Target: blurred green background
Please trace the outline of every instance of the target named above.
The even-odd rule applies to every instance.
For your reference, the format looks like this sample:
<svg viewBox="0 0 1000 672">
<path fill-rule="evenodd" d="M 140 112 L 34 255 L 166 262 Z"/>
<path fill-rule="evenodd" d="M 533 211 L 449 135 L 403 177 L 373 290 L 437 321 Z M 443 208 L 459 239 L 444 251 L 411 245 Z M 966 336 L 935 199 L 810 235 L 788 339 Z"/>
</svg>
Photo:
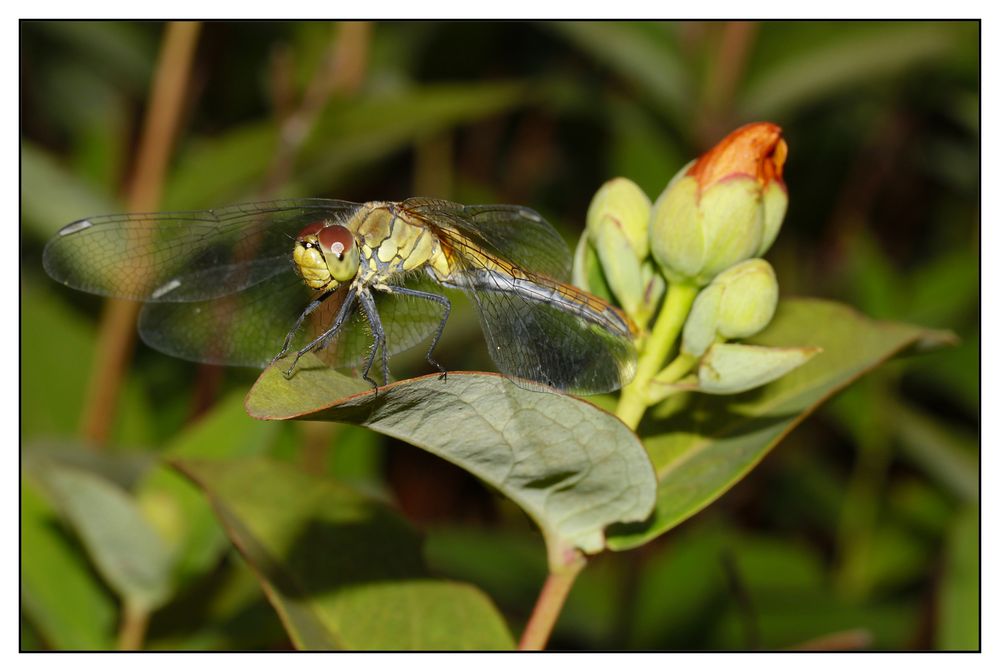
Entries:
<svg viewBox="0 0 1000 672">
<path fill-rule="evenodd" d="M 788 145 L 789 213 L 770 258 L 784 294 L 826 297 L 849 303 L 870 316 L 954 330 L 962 341 L 952 349 L 888 364 L 828 404 L 721 500 L 668 535 L 634 552 L 598 556 L 578 580 L 550 644 L 559 649 L 773 649 L 777 648 L 972 649 L 979 648 L 979 27 L 977 23 L 741 22 L 620 23 L 386 22 L 353 25 L 310 22 L 215 22 L 202 25 L 182 101 L 176 136 L 157 209 L 203 208 L 275 196 L 319 196 L 358 201 L 437 196 L 461 202 L 515 202 L 538 209 L 574 246 L 591 197 L 604 181 L 621 174 L 636 181 L 653 200 L 680 167 L 742 123 L 765 119 L 782 125 Z M 99 346 L 102 300 L 58 287 L 41 270 L 41 246 L 62 225 L 85 216 L 125 210 L 164 29 L 158 22 L 22 22 L 21 27 L 21 221 L 22 649 L 114 647 L 119 600 L 63 509 L 32 476 L 47 461 L 78 464 L 125 488 L 160 530 L 170 528 L 148 483 L 163 451 L 198 451 L 197 420 L 215 423 L 207 451 L 234 441 L 233 451 L 276 456 L 386 496 L 426 534 L 426 558 L 437 573 L 474 582 L 492 595 L 516 634 L 525 622 L 545 574 L 544 544 L 524 515 L 463 472 L 416 449 L 356 427 L 254 423 L 238 408 L 255 372 L 195 366 L 135 345 L 106 441 L 86 441 L 82 424 Z M 150 622 L 144 645 L 151 648 L 287 648 L 288 639 L 248 569 L 226 543 L 215 543 L 194 562 Z M 437 353 L 448 370 L 490 368 L 474 314 L 460 306 Z M 398 377 L 426 372 L 419 351 L 393 360 Z"/>
</svg>

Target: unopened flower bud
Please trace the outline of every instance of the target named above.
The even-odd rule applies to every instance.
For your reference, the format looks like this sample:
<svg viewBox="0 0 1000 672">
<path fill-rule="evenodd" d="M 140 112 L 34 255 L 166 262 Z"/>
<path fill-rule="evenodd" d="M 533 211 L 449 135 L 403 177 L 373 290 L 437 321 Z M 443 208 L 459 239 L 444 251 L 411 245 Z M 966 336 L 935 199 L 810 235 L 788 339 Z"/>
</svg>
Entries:
<svg viewBox="0 0 1000 672">
<path fill-rule="evenodd" d="M 778 285 L 772 266 L 762 259 L 750 259 L 734 266 L 719 274 L 696 298 L 684 327 L 682 348 L 685 353 L 698 357 L 702 356 L 716 340 L 724 340 L 746 338 L 760 332 L 770 323 L 776 309 L 778 297 Z"/>
<path fill-rule="evenodd" d="M 652 253 L 670 281 L 705 285 L 721 272 L 741 261 L 762 255 L 776 238 L 787 207 L 787 192 L 782 179 L 782 171 L 787 152 L 780 128 L 772 123 L 761 122 L 748 125 L 736 130 L 700 158 L 684 167 L 669 183 L 652 208 L 650 231 Z"/>
<path fill-rule="evenodd" d="M 608 285 L 620 304 L 631 317 L 639 312 L 643 300 L 644 286 L 641 271 L 641 262 L 649 253 L 648 233 L 651 204 L 649 199 L 635 183 L 625 178 L 616 178 L 604 184 L 595 195 L 588 210 L 586 234 L 600 261 L 601 268 Z"/>
<path fill-rule="evenodd" d="M 638 185 L 626 178 L 618 177 L 604 183 L 592 199 L 587 215 L 587 230 L 594 235 L 606 226 L 614 226 L 622 230 L 640 261 L 649 254 L 648 228 L 651 206 L 651 201 Z"/>
</svg>

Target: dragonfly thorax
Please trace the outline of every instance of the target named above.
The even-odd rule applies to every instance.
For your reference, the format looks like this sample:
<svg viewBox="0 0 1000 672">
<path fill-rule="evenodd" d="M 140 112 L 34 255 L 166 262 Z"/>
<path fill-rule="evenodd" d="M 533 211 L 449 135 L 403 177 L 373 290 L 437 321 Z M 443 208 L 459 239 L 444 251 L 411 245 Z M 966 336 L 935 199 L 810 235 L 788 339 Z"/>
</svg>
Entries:
<svg viewBox="0 0 1000 672">
<path fill-rule="evenodd" d="M 293 253 L 293 259 L 296 269 L 307 285 L 314 289 L 320 290 L 335 289 L 340 283 L 352 280 L 357 274 L 360 264 L 359 249 L 353 233 L 347 228 L 341 225 L 324 222 L 316 222 L 302 229 L 297 236 Z"/>
</svg>

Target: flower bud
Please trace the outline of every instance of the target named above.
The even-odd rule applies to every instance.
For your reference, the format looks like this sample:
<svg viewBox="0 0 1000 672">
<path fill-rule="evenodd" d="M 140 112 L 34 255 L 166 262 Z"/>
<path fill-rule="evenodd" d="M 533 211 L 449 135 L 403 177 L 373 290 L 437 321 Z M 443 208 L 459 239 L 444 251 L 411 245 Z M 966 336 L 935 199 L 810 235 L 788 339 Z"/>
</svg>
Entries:
<svg viewBox="0 0 1000 672">
<path fill-rule="evenodd" d="M 711 346 L 699 362 L 697 373 L 697 391 L 709 394 L 737 394 L 763 385 L 778 379 L 812 359 L 822 349 L 815 347 L 785 348 L 756 346 L 752 345 L 717 343 Z"/>
<path fill-rule="evenodd" d="M 735 264 L 766 252 L 778 234 L 787 206 L 787 192 L 782 179 L 782 171 L 787 152 L 780 128 L 772 123 L 761 122 L 747 125 L 733 132 L 706 154 L 683 168 L 668 184 L 653 207 L 650 232 L 652 253 L 670 281 L 705 285 L 721 272 Z"/>
<path fill-rule="evenodd" d="M 719 274 L 696 298 L 684 327 L 682 349 L 687 354 L 700 358 L 716 340 L 747 338 L 763 330 L 770 322 L 776 309 L 778 297 L 778 286 L 772 266 L 762 259 L 750 259 L 734 266 Z"/>
<path fill-rule="evenodd" d="M 635 252 L 637 259 L 642 260 L 649 254 L 648 229 L 651 201 L 638 185 L 626 178 L 619 177 L 606 182 L 597 192 L 591 202 L 587 215 L 587 229 L 595 238 L 604 227 L 614 226 L 622 230 Z"/>
<path fill-rule="evenodd" d="M 649 253 L 648 231 L 649 227 L 650 200 L 636 184 L 626 178 L 616 178 L 604 184 L 595 195 L 588 210 L 586 234 L 598 257 L 603 274 L 611 291 L 627 314 L 634 317 L 640 312 L 644 293 L 644 285 L 640 265 Z"/>
</svg>

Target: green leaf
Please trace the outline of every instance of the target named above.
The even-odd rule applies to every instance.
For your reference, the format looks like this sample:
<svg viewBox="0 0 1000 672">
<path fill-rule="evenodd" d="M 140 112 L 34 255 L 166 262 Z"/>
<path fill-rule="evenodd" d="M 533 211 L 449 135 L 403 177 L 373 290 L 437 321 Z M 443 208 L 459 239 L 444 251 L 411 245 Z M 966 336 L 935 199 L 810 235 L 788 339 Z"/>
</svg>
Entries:
<svg viewBox="0 0 1000 672">
<path fill-rule="evenodd" d="M 839 27 L 833 34 L 836 39 L 825 44 L 814 41 L 804 42 L 795 49 L 786 51 L 781 60 L 760 71 L 751 78 L 740 104 L 740 117 L 748 119 L 783 117 L 812 102 L 870 82 L 888 78 L 948 54 L 955 42 L 953 33 L 941 30 L 940 26 L 913 24 L 907 26 L 861 25 L 853 29 Z M 786 25 L 774 28 L 787 33 Z"/>
<path fill-rule="evenodd" d="M 142 510 L 164 538 L 171 550 L 173 584 L 180 586 L 212 568 L 229 545 L 207 501 L 199 490 L 164 462 L 147 474 L 136 490 L 136 497 Z M 271 444 L 278 429 L 278 425 L 268 425 L 247 417 L 243 407 L 243 394 L 233 394 L 215 406 L 211 413 L 178 437 L 163 454 L 163 458 L 233 458 L 260 454 Z"/>
<path fill-rule="evenodd" d="M 21 587 L 22 607 L 47 644 L 53 649 L 70 650 L 106 650 L 113 646 L 113 635 L 117 610 L 112 595 L 102 586 L 98 577 L 92 572 L 84 555 L 60 529 L 58 514 L 38 489 L 29 480 L 21 479 L 21 525 Z"/>
<path fill-rule="evenodd" d="M 767 386 L 735 396 L 719 397 L 695 394 L 677 395 L 654 410 L 640 428 L 659 479 L 657 504 L 653 515 L 641 524 L 613 528 L 607 542 L 616 551 L 639 546 L 669 530 L 704 508 L 740 480 L 789 432 L 827 398 L 890 357 L 910 347 L 932 347 L 951 342 L 952 335 L 899 323 L 874 321 L 840 304 L 812 299 L 792 299 L 781 302 L 772 324 L 751 342 L 772 347 L 819 347 L 823 352 L 803 366 Z"/>
<path fill-rule="evenodd" d="M 117 486 L 94 474 L 56 464 L 52 464 L 39 470 L 45 486 L 51 491 L 63 514 L 71 523 L 100 573 L 112 588 L 128 602 L 138 608 L 149 611 L 161 605 L 169 595 L 169 576 L 170 558 L 165 544 L 144 517 L 129 494 Z"/>
<path fill-rule="evenodd" d="M 978 651 L 982 645 L 979 638 L 980 628 L 980 513 L 977 505 L 966 508 L 956 519 L 948 540 L 946 564 L 941 589 L 940 606 L 940 618 L 936 635 L 937 648 L 944 650 Z"/>
<path fill-rule="evenodd" d="M 507 649 L 514 644 L 497 609 L 479 590 L 469 585 L 430 578 L 423 567 L 418 535 L 389 508 L 329 480 L 307 475 L 286 464 L 258 458 L 228 461 L 179 460 L 175 465 L 199 485 L 209 497 L 230 538 L 256 572 L 268 596 L 298 649 Z"/>
<path fill-rule="evenodd" d="M 574 546 L 592 554 L 604 548 L 603 528 L 614 522 L 642 520 L 649 514 L 655 493 L 655 482 L 646 453 L 633 433 L 615 417 L 582 400 L 567 395 L 527 390 L 496 374 L 453 372 L 442 381 L 437 374 L 403 381 L 373 391 L 365 383 L 345 377 L 304 358 L 291 381 L 282 376 L 284 361 L 264 371 L 247 397 L 247 411 L 254 417 L 276 419 L 317 419 L 356 423 L 408 442 L 456 464 L 501 491 L 529 514 L 544 532 L 554 566 L 561 564 L 561 553 Z"/>
</svg>

